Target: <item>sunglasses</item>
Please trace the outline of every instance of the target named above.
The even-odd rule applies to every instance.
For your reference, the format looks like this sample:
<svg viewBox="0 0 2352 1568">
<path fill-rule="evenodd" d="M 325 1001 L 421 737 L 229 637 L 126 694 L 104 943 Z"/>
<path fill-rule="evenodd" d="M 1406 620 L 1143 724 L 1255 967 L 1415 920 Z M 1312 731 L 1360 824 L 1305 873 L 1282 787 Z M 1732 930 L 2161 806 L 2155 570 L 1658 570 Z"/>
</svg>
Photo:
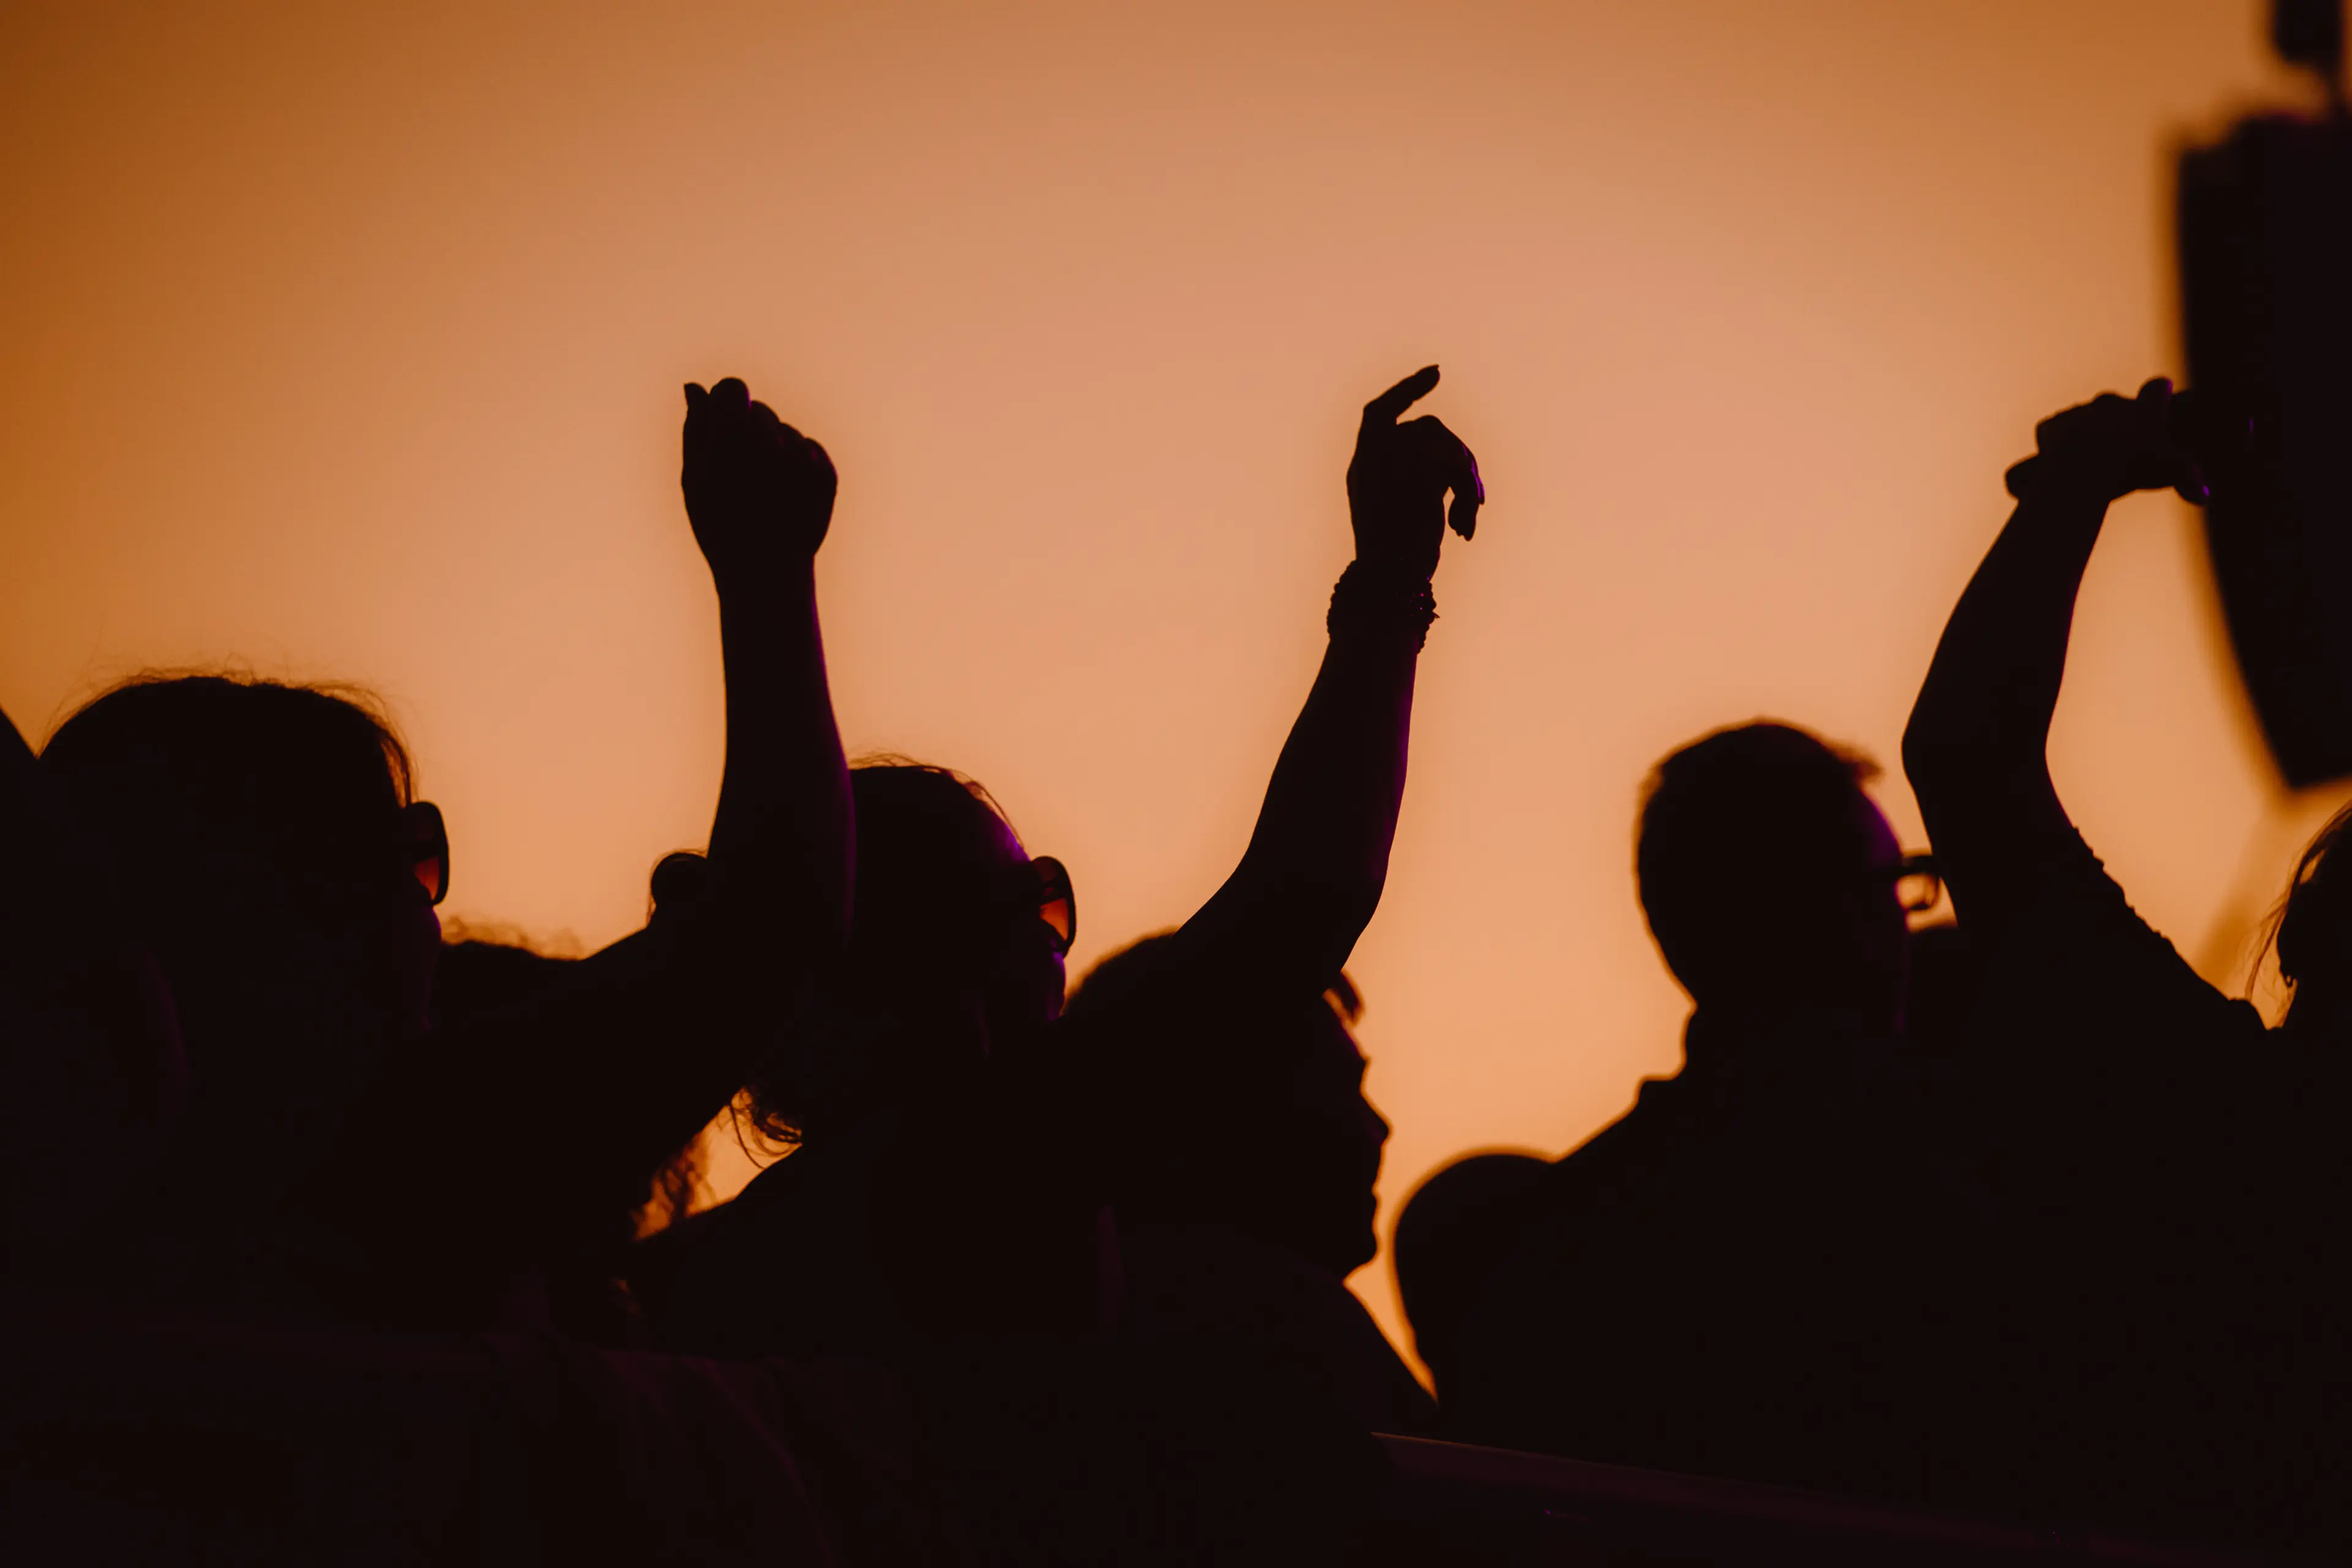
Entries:
<svg viewBox="0 0 2352 1568">
<path fill-rule="evenodd" d="M 1037 857 L 1027 862 L 1023 873 L 1028 879 L 1027 895 L 1034 895 L 1034 908 L 1038 919 L 1049 929 L 1055 938 L 1055 951 L 1057 955 L 1066 955 L 1075 941 L 1076 923 L 1074 892 L 1069 873 L 1061 862 L 1051 857 Z"/>
<path fill-rule="evenodd" d="M 1893 876 L 1898 902 L 1906 913 L 1922 913 L 1933 909 L 1941 899 L 1942 886 L 1932 854 L 1907 855 L 1894 871 Z"/>
<path fill-rule="evenodd" d="M 402 808 L 399 851 L 432 905 L 439 905 L 446 896 L 449 883 L 450 854 L 446 824 L 436 805 L 420 800 Z"/>
</svg>

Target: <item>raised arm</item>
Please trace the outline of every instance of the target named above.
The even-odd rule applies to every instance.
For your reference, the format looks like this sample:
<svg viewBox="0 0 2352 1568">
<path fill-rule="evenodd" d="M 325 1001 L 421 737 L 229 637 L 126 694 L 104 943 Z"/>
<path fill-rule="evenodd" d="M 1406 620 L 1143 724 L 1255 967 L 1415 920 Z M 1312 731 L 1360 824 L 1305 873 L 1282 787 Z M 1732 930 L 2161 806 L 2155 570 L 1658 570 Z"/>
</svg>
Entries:
<svg viewBox="0 0 2352 1568">
<path fill-rule="evenodd" d="M 2135 489 L 2175 487 L 2195 494 L 2203 481 L 2169 425 L 2169 384 L 2150 381 L 2133 401 L 2109 395 L 2046 420 L 2037 432 L 2041 449 L 2016 510 L 1965 591 L 1945 631 L 1905 732 L 1903 759 L 1956 909 L 2009 1004 L 2048 1016 L 2095 1015 L 2101 1026 L 2076 1032 L 2081 1040 L 2123 1042 L 2131 1033 L 2108 1026 L 2126 1015 L 2179 1019 L 2225 1004 L 2136 912 L 2075 831 L 2058 796 L 2046 763 L 2047 737 L 2062 683 L 2076 595 L 2111 501 Z"/>
<path fill-rule="evenodd" d="M 837 963 L 848 942 L 855 834 L 847 772 L 830 700 L 815 596 L 814 559 L 828 531 L 838 481 L 827 455 L 731 379 L 688 387 L 681 481 L 687 512 L 718 591 L 725 686 L 726 757 L 706 864 L 686 900 L 666 900 L 656 926 L 588 961 L 571 993 L 532 1021 L 540 1054 L 562 1053 L 561 1082 L 573 1086 L 572 1125 L 598 1130 L 616 1183 L 639 1184 L 725 1106 L 772 1036 L 795 1027 L 809 991 Z"/>
<path fill-rule="evenodd" d="M 2036 431 L 2041 451 L 2023 497 L 1960 598 L 1941 639 L 1903 738 L 1904 762 L 1940 856 L 1948 856 L 1946 839 L 1957 837 L 1962 862 L 1972 862 L 1977 839 L 2063 837 L 2072 829 L 2047 770 L 2046 740 L 2062 684 L 2076 596 L 2110 502 L 2133 489 L 2173 485 L 2177 462 L 2165 433 L 2170 384 L 2157 379 L 2133 401 L 2109 395 L 2046 420 Z M 1945 867 L 1964 878 L 1971 864 Z"/>
<path fill-rule="evenodd" d="M 803 1004 L 846 948 L 855 838 L 847 773 L 829 697 L 814 589 L 814 557 L 828 529 L 837 481 L 827 456 L 731 380 L 688 389 L 682 478 L 687 510 L 718 589 L 726 689 L 726 762 L 706 865 L 648 927 L 583 962 L 542 1005 L 478 1021 L 427 1044 L 367 1110 L 360 1146 L 430 1150 L 356 1178 L 374 1192 L 375 1223 L 411 1230 L 458 1206 L 473 1234 L 423 1241 L 425 1247 L 487 1247 L 495 1259 L 569 1216 L 627 1212 L 655 1173 L 726 1105 L 772 1037 L 801 1024 Z"/>
<path fill-rule="evenodd" d="M 1381 898 L 1404 785 L 1417 656 L 1435 608 L 1430 587 L 1448 519 L 1444 497 L 1452 491 L 1451 526 L 1466 540 L 1473 535 L 1484 492 L 1472 452 L 1433 416 L 1399 423 L 1406 409 L 1434 388 L 1440 374 L 1433 365 L 1407 378 L 1367 405 L 1347 480 L 1357 552 L 1333 594 L 1328 618 L 1329 645 L 1311 691 L 1276 763 L 1250 844 L 1235 871 L 1181 933 L 1197 966 L 1247 985 L 1318 992 L 1336 978 Z"/>
<path fill-rule="evenodd" d="M 730 377 L 707 392 L 689 384 L 682 482 L 688 515 L 718 589 L 726 689 L 727 752 L 709 849 L 713 885 L 731 941 L 792 957 L 802 976 L 826 972 L 847 946 L 853 879 L 854 826 L 846 765 L 831 704 L 815 598 L 814 556 L 827 531 L 836 489 L 835 470 L 821 446 L 799 434 Z"/>
</svg>

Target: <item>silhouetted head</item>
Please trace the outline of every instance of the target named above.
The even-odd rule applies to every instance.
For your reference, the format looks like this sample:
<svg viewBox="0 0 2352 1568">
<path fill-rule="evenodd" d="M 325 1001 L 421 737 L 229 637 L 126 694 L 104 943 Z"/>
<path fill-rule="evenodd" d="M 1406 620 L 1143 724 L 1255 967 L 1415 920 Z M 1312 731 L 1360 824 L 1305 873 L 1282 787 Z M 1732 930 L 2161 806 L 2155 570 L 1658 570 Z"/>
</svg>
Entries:
<svg viewBox="0 0 2352 1568">
<path fill-rule="evenodd" d="M 854 1029 L 858 1040 L 811 1070 L 792 1070 L 779 1061 L 750 1085 L 754 1121 L 770 1132 L 790 1137 L 830 1108 L 805 1104 L 805 1095 L 893 1098 L 932 1086 L 937 1077 L 1030 1037 L 1060 1013 L 1066 984 L 1064 955 L 1075 929 L 1071 890 L 1057 861 L 1032 858 L 987 791 L 952 770 L 887 757 L 861 761 L 850 773 L 857 829 L 854 927 L 845 974 L 835 989 L 835 1035 Z"/>
<path fill-rule="evenodd" d="M 1360 1014 L 1360 998 L 1343 974 L 1327 993 L 1215 1016 L 1192 1007 L 1180 980 L 1172 990 L 1165 976 L 1171 934 L 1145 939 L 1096 964 L 1070 999 L 1072 1020 L 1087 1019 L 1087 1042 L 1105 1103 L 1097 1108 L 1110 1165 L 1112 1196 L 1123 1219 L 1138 1222 L 1218 1222 L 1267 1240 L 1343 1277 L 1375 1256 L 1374 1190 L 1389 1127 L 1363 1094 L 1364 1059 L 1349 1027 Z"/>
<path fill-rule="evenodd" d="M 424 1028 L 440 929 L 432 906 L 446 866 L 445 843 L 434 858 L 438 814 L 411 802 L 411 763 L 389 725 L 361 700 L 336 691 L 234 677 L 142 678 L 95 700 L 59 727 L 42 756 L 85 819 L 113 846 L 131 917 L 171 985 L 181 1014 L 197 1089 L 255 1101 L 305 1100 L 327 1088 L 387 1041 Z"/>
<path fill-rule="evenodd" d="M 1491 1333 L 1497 1300 L 1496 1267 L 1516 1255 L 1515 1240 L 1528 1232 L 1527 1205 L 1539 1197 L 1554 1167 L 1542 1159 L 1518 1153 L 1496 1152 L 1469 1155 L 1427 1178 L 1398 1215 L 1391 1253 L 1399 1291 L 1418 1351 L 1438 1378 L 1441 1400 L 1452 1396 L 1445 1381 L 1458 1355 L 1476 1355 L 1478 1335 Z"/>
<path fill-rule="evenodd" d="M 2352 1011 L 2352 861 L 2337 851 L 2352 829 L 2352 805 L 2332 817 L 2304 852 L 2278 917 L 2274 941 L 2281 974 L 2292 989 L 2286 1019 L 2299 1028 L 2341 1027 Z"/>
<path fill-rule="evenodd" d="M 1892 1035 L 1901 1025 L 1906 966 L 1907 919 L 1896 887 L 1903 858 L 1892 831 L 1864 789 L 1875 765 L 1783 723 L 1757 722 L 1713 732 L 1662 760 L 1646 784 L 1635 856 L 1640 895 L 1652 931 L 1672 972 L 1705 1013 L 1865 1035 Z"/>
</svg>

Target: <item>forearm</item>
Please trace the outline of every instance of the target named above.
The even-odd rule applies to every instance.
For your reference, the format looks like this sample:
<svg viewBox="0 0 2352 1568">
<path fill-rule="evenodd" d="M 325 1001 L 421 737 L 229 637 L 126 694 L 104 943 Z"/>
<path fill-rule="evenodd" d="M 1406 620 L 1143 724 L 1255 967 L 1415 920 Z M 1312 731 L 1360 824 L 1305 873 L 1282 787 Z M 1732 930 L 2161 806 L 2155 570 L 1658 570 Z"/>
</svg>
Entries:
<svg viewBox="0 0 2352 1568">
<path fill-rule="evenodd" d="M 369 1109 L 361 1147 L 381 1148 L 390 1128 L 434 1127 L 431 1149 L 466 1151 L 464 1160 L 436 1161 L 496 1199 L 461 1203 L 474 1234 L 495 1246 L 636 1190 L 742 1086 L 750 1059 L 793 1023 L 793 1011 L 846 947 L 855 835 L 847 773 L 827 686 L 812 568 L 806 562 L 759 582 L 730 582 L 720 594 L 727 752 L 706 869 L 678 910 L 576 966 L 557 993 L 526 1010 L 479 1021 L 408 1063 Z M 565 1127 L 586 1156 L 556 1165 L 534 1158 L 508 1136 L 519 1115 Z M 404 1200 L 372 1170 L 346 1177 L 390 1206 Z M 404 1164 L 393 1188 L 430 1179 Z M 468 1092 L 454 1099 L 441 1086 L 462 1075 Z"/>
<path fill-rule="evenodd" d="M 1327 622 L 1332 638 L 1314 686 L 1276 763 L 1250 845 L 1233 876 L 1180 934 L 1199 972 L 1286 994 L 1323 990 L 1334 981 L 1376 909 L 1383 887 L 1404 785 L 1417 655 L 1435 611 L 1429 589 L 1447 528 L 1469 539 L 1486 493 L 1471 449 L 1433 416 L 1398 423 L 1408 408 L 1437 384 L 1437 367 L 1427 366 L 1367 403 L 1346 479 L 1357 556 L 1334 592 Z"/>
<path fill-rule="evenodd" d="M 1344 624 L 1336 628 L 1310 693 L 1276 763 L 1248 848 L 1234 873 L 1192 923 L 1227 947 L 1231 961 L 1276 986 L 1320 988 L 1336 976 L 1379 904 L 1405 784 L 1419 637 L 1417 626 Z"/>
<path fill-rule="evenodd" d="M 814 964 L 842 950 L 848 935 L 854 850 L 854 825 L 848 775 L 829 692 L 811 561 L 757 595 L 738 592 L 721 594 L 721 639 L 725 671 L 726 763 L 709 843 L 710 863 L 721 887 L 735 889 L 735 917 L 778 928 L 760 934 L 790 942 Z"/>
<path fill-rule="evenodd" d="M 2046 742 L 2062 684 L 2077 593 L 2105 519 L 2105 502 L 2053 481 L 2021 503 L 1973 577 L 1950 617 L 1903 737 L 1906 770 L 1934 829 L 1934 816 L 1984 791 L 2043 798 L 2056 810 L 2046 766 Z"/>
</svg>

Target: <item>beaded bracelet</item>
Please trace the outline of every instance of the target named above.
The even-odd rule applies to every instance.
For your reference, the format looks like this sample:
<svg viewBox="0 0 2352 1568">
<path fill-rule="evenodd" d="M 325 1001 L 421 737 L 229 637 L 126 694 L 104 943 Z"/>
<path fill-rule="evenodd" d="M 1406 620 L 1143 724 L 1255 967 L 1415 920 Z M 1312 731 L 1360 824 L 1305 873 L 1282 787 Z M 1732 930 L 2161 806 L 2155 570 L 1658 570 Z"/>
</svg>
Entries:
<svg viewBox="0 0 2352 1568">
<path fill-rule="evenodd" d="M 1424 645 L 1428 627 L 1438 617 L 1430 580 L 1355 561 L 1345 569 L 1336 584 L 1327 616 L 1327 630 L 1335 637 L 1345 630 L 1390 630 L 1402 633 L 1409 628 L 1416 651 Z"/>
</svg>

